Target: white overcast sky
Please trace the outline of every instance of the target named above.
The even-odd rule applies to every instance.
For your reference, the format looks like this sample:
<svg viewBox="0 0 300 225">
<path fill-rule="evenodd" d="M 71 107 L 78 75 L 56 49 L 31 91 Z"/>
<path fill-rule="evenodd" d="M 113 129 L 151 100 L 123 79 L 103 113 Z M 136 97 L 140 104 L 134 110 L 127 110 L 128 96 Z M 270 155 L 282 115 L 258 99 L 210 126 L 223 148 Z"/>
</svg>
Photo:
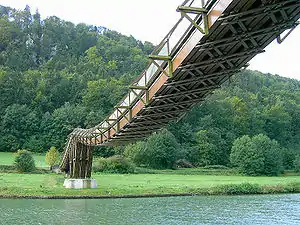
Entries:
<svg viewBox="0 0 300 225">
<path fill-rule="evenodd" d="M 157 45 L 161 40 L 173 26 L 176 22 L 180 15 L 176 11 L 177 6 L 181 4 L 184 0 L 0 0 L 0 4 L 18 9 L 24 9 L 26 4 L 30 6 L 33 13 L 38 8 L 42 18 L 54 15 L 62 19 L 72 22 L 76 24 L 81 22 L 93 25 L 106 27 L 126 35 L 133 35 L 137 40 L 149 41 Z M 266 48 L 266 53 L 256 56 L 250 63 L 250 69 L 268 73 L 276 74 L 287 77 L 295 78 L 300 80 L 300 24 L 281 45 L 274 42 Z"/>
</svg>

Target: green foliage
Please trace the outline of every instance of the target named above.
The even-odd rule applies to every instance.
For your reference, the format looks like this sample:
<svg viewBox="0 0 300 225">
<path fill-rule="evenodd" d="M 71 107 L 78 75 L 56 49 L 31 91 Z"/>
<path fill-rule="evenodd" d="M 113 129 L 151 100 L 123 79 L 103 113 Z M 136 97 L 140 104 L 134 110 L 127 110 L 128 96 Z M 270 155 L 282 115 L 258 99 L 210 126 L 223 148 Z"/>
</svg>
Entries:
<svg viewBox="0 0 300 225">
<path fill-rule="evenodd" d="M 123 96 L 126 87 L 134 78 L 140 74 L 148 62 L 147 54 L 155 47 L 150 43 L 142 43 L 132 37 L 128 37 L 102 27 L 98 27 L 82 24 L 75 25 L 70 22 L 64 21 L 55 16 L 42 20 L 38 12 L 32 15 L 29 10 L 16 10 L 5 6 L 0 16 L 0 136 L 0 151 L 14 151 L 18 148 L 27 148 L 37 152 L 45 152 L 52 146 L 62 147 L 68 134 L 76 127 L 93 126 L 99 123 Z"/>
<path fill-rule="evenodd" d="M 146 142 L 138 142 L 134 144 L 129 145 L 125 148 L 124 155 L 133 161 L 136 165 L 141 166 L 145 166 L 150 168 L 159 169 L 175 168 L 175 162 L 184 156 L 180 145 L 176 140 L 175 136 L 168 130 L 164 129 L 164 130 L 158 132 L 151 135 Z"/>
<path fill-rule="evenodd" d="M 47 147 L 45 145 L 47 144 L 45 140 L 44 140 L 38 135 L 33 135 L 28 138 L 23 145 L 24 148 L 27 149 L 31 149 L 32 152 L 40 153 L 44 153 L 44 149 Z"/>
<path fill-rule="evenodd" d="M 134 173 L 134 166 L 129 160 L 124 157 L 119 155 L 117 155 L 107 158 L 98 158 L 93 164 L 93 171 L 96 172 L 115 173 L 119 173 L 123 174 Z"/>
<path fill-rule="evenodd" d="M 201 130 L 196 133 L 197 148 L 198 146 L 200 153 L 200 160 L 199 158 L 200 165 L 204 166 L 211 165 L 225 165 L 228 163 L 226 159 L 227 159 L 227 153 L 225 149 L 224 150 L 225 142 L 221 136 L 221 132 L 217 129 L 216 130 L 210 129 L 208 130 Z"/>
<path fill-rule="evenodd" d="M 143 43 L 130 36 L 126 36 L 103 27 L 97 27 L 81 23 L 77 25 L 54 16 L 42 20 L 38 12 L 31 14 L 29 10 L 18 10 L 1 6 L 0 21 L 0 150 L 13 152 L 20 148 L 29 149 L 34 152 L 44 153 L 52 146 L 62 148 L 69 133 L 76 127 L 92 127 L 100 123 L 121 99 L 126 91 L 126 87 L 142 72 L 148 62 L 148 56 L 155 46 L 148 42 Z M 229 165 L 231 147 L 235 139 L 244 135 L 254 136 L 262 133 L 275 140 L 285 149 L 282 154 L 284 168 L 289 169 L 293 167 L 292 161 L 300 145 L 300 81 L 248 70 L 234 76 L 203 103 L 195 107 L 180 120 L 169 125 L 168 129 L 175 137 L 171 137 L 170 142 L 164 141 L 155 144 L 152 137 L 144 143 L 127 147 L 124 153 L 138 165 L 155 166 L 157 160 L 158 168 L 172 167 L 171 163 L 179 159 L 184 159 L 195 165 Z M 95 148 L 94 154 L 109 157 L 116 153 L 115 149 L 107 147 Z M 168 146 L 166 151 L 159 149 Z"/>
<path fill-rule="evenodd" d="M 282 158 L 281 149 L 276 141 L 269 138 L 263 134 L 259 134 L 251 138 L 248 136 L 244 136 L 235 140 L 233 144 L 232 150 L 230 156 L 230 161 L 232 165 L 238 167 L 241 172 L 248 175 L 278 175 L 282 170 Z"/>
<path fill-rule="evenodd" d="M 2 134 L 4 135 L 0 137 L 0 151 L 7 152 L 13 152 L 17 151 L 17 150 L 20 146 L 19 142 L 16 137 L 10 134 Z"/>
<path fill-rule="evenodd" d="M 284 169 L 289 170 L 293 169 L 294 165 L 293 165 L 296 155 L 294 154 L 296 154 L 293 150 L 286 148 L 282 148 L 282 153 L 283 165 Z"/>
<path fill-rule="evenodd" d="M 33 174 L 5 173 L 1 174 L 0 195 L 10 198 L 23 196 L 67 196 L 71 198 L 75 196 L 81 197 L 84 196 L 109 196 L 107 197 L 130 195 L 128 196 L 139 195 L 143 195 L 148 196 L 152 194 L 181 194 L 185 195 L 188 193 L 192 195 L 235 194 L 257 194 L 257 184 L 260 188 L 262 193 L 300 193 L 300 176 L 274 177 L 245 177 L 230 175 L 223 176 L 215 174 L 213 175 L 205 175 L 189 173 L 185 168 L 186 174 L 178 174 L 174 173 L 166 174 L 165 171 L 156 171 L 158 174 L 129 174 L 125 175 L 121 174 L 94 174 L 93 177 L 101 184 L 101 188 L 80 190 L 72 189 L 67 189 L 62 186 L 64 179 L 61 175 L 53 174 Z M 181 170 L 169 170 L 173 172 L 181 172 Z M 224 185 L 227 187 L 219 188 Z M 188 169 L 192 171 L 196 169 Z M 19 182 L 11 182 L 12 180 Z M 235 187 L 230 188 L 231 185 Z"/>
<path fill-rule="evenodd" d="M 45 158 L 46 162 L 50 167 L 51 170 L 53 166 L 58 164 L 60 160 L 60 156 L 58 151 L 57 150 L 53 145 L 46 154 Z"/>
<path fill-rule="evenodd" d="M 295 171 L 298 173 L 300 173 L 300 155 L 297 155 L 295 158 L 293 166 Z"/>
<path fill-rule="evenodd" d="M 156 169 L 160 169 L 173 168 L 174 164 L 178 159 L 182 158 L 180 154 L 181 152 L 181 148 L 173 134 L 167 130 L 163 130 L 161 131 L 153 134 L 149 137 L 147 141 L 144 149 L 142 149 L 142 162 L 148 167 Z"/>
<path fill-rule="evenodd" d="M 180 159 L 175 162 L 175 167 L 178 168 L 193 168 L 194 166 L 188 161 L 184 159 Z"/>
<path fill-rule="evenodd" d="M 15 165 L 16 169 L 20 172 L 31 172 L 35 170 L 35 162 L 30 152 L 26 150 L 18 150 L 16 154 L 15 161 Z"/>
<path fill-rule="evenodd" d="M 242 183 L 240 184 L 228 184 L 222 185 L 215 187 L 215 192 L 219 194 L 232 195 L 251 194 L 258 194 L 262 193 L 262 187 L 258 184 L 246 183 Z"/>
<path fill-rule="evenodd" d="M 12 105 L 6 108 L 5 113 L 2 118 L 1 123 L 2 130 L 13 143 L 2 141 L 3 149 L 5 151 L 9 151 L 16 145 L 23 145 L 27 139 L 29 139 L 31 135 L 34 135 L 37 131 L 39 124 L 36 113 L 30 109 L 27 105 L 12 104 Z M 11 144 L 17 142 L 14 140 L 18 140 L 20 142 L 17 144 Z"/>
<path fill-rule="evenodd" d="M 229 168 L 223 165 L 209 165 L 204 167 L 206 169 L 213 169 L 226 170 Z"/>
<path fill-rule="evenodd" d="M 125 157 L 129 159 L 137 165 L 140 166 L 142 165 L 144 161 L 143 154 L 144 150 L 146 146 L 144 145 L 147 143 L 143 142 L 136 142 L 138 143 L 127 145 L 125 148 L 124 153 L 123 153 Z"/>
</svg>

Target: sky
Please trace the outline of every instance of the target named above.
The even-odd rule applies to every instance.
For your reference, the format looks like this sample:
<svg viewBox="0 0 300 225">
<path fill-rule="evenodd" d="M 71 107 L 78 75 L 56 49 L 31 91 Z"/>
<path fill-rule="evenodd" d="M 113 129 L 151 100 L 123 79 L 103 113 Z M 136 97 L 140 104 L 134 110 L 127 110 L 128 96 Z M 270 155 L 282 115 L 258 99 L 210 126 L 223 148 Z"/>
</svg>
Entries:
<svg viewBox="0 0 300 225">
<path fill-rule="evenodd" d="M 64 20 L 70 21 L 76 24 L 81 22 L 92 25 L 99 26 L 103 26 L 121 33 L 125 35 L 131 35 L 137 39 L 143 41 L 149 41 L 154 44 L 158 44 L 179 19 L 180 15 L 176 10 L 177 6 L 181 4 L 184 0 L 50 0 L 0 0 L 0 5 L 9 6 L 18 9 L 24 9 L 26 5 L 29 5 L 33 14 L 37 8 L 43 19 L 49 16 L 54 15 Z M 275 74 L 300 80 L 300 24 L 288 37 L 281 45 L 275 41 L 265 49 L 266 53 L 260 54 L 250 61 L 250 65 L 249 69 L 261 71 L 261 72 Z"/>
</svg>

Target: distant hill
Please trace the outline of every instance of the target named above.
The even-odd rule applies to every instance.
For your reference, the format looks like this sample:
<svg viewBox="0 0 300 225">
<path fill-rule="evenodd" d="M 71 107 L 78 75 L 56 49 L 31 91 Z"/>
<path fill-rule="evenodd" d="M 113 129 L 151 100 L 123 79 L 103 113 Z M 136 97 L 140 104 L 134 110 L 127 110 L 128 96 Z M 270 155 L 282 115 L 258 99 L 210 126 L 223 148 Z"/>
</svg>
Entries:
<svg viewBox="0 0 300 225">
<path fill-rule="evenodd" d="M 15 151 L 19 148 L 26 148 L 36 152 L 44 152 L 52 146 L 62 148 L 68 134 L 76 127 L 87 127 L 92 126 L 100 122 L 127 91 L 126 86 L 134 80 L 142 71 L 148 62 L 147 56 L 155 47 L 149 42 L 142 43 L 131 36 L 129 37 L 103 27 L 99 27 L 83 24 L 76 25 L 53 16 L 42 21 L 38 12 L 32 15 L 28 6 L 23 12 L 8 7 L 0 6 L 0 151 Z M 197 141 L 202 138 L 221 153 L 207 164 L 227 164 L 233 140 L 243 135 L 254 135 L 262 133 L 279 142 L 281 146 L 292 152 L 300 151 L 300 81 L 290 79 L 254 71 L 247 70 L 239 74 L 235 75 L 200 106 L 196 107 L 177 123 L 172 123 L 168 128 L 174 135 L 183 148 L 190 161 L 197 159 Z M 101 150 L 109 155 L 114 154 L 115 150 L 106 148 Z"/>
</svg>

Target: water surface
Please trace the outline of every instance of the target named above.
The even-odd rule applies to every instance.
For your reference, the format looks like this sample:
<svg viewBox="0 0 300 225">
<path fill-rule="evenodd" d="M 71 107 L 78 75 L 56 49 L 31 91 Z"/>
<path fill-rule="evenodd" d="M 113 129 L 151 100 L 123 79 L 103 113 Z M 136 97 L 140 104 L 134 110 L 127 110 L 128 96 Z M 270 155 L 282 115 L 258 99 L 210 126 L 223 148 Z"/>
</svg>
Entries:
<svg viewBox="0 0 300 225">
<path fill-rule="evenodd" d="M 88 224 L 149 224 L 153 225 L 162 224 L 178 224 L 182 225 L 199 224 L 287 224 L 300 224 L 300 194 L 291 194 L 289 195 L 266 195 L 244 196 L 209 196 L 187 197 L 151 198 L 127 199 L 90 199 L 68 200 L 43 200 L 21 199 L 0 199 L 0 224 Z"/>
</svg>

